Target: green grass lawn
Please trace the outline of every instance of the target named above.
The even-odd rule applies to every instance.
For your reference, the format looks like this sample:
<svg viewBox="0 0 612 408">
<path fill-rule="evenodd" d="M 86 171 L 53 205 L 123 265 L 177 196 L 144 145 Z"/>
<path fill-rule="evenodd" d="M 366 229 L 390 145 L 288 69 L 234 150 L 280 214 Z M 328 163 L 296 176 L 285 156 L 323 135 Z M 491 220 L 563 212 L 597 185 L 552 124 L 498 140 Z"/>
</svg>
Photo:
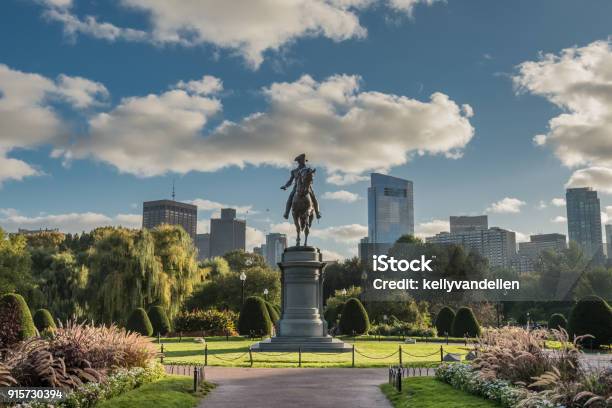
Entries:
<svg viewBox="0 0 612 408">
<path fill-rule="evenodd" d="M 196 406 L 200 400 L 213 386 L 208 383 L 204 383 L 203 389 L 195 393 L 193 391 L 193 378 L 184 376 L 167 376 L 158 381 L 144 385 L 112 399 L 97 404 L 95 408 L 131 408 L 135 407 L 144 408 L 191 408 Z"/>
<path fill-rule="evenodd" d="M 440 363 L 440 343 L 428 343 L 406 344 L 399 341 L 382 341 L 357 339 L 354 344 L 356 349 L 355 360 L 356 367 L 383 367 L 399 363 L 398 349 L 401 344 L 403 352 L 403 364 L 417 366 L 434 366 Z M 236 337 L 227 340 L 223 337 L 207 337 L 206 342 L 208 346 L 208 365 L 221 366 L 246 367 L 250 366 L 248 348 L 254 341 Z M 165 354 L 164 363 L 181 363 L 204 364 L 204 344 L 194 342 L 192 338 L 183 338 L 180 343 L 177 338 L 162 339 Z M 302 367 L 350 367 L 352 362 L 352 353 L 302 353 Z M 298 353 L 262 353 L 253 352 L 254 367 L 296 367 L 298 363 Z M 443 344 L 444 352 L 459 353 L 467 353 L 465 347 L 460 344 Z"/>
<path fill-rule="evenodd" d="M 414 407 L 425 408 L 489 408 L 500 407 L 497 403 L 484 399 L 480 397 L 468 394 L 449 385 L 430 377 L 413 377 L 402 380 L 402 392 L 398 393 L 393 386 L 384 383 L 381 387 L 383 392 L 387 397 L 395 408 L 410 408 Z"/>
</svg>

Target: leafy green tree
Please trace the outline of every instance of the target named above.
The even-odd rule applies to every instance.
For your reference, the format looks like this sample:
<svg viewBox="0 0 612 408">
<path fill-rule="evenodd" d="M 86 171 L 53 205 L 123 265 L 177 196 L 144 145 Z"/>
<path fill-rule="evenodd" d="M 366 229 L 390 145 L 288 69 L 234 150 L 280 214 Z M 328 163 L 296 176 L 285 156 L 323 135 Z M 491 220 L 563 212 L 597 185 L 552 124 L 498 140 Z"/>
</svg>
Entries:
<svg viewBox="0 0 612 408">
<path fill-rule="evenodd" d="M 36 327 L 40 334 L 49 329 L 53 330 L 57 327 L 52 316 L 50 312 L 46 309 L 38 309 L 33 316 L 33 320 Z"/>
<path fill-rule="evenodd" d="M 361 276 L 363 272 L 363 267 L 359 258 L 355 257 L 339 262 L 331 263 L 326 267 L 325 274 L 325 279 L 323 285 L 323 298 L 327 299 L 334 294 L 335 291 L 354 286 L 361 286 Z"/>
<path fill-rule="evenodd" d="M 354 298 L 350 298 L 343 307 L 342 313 L 340 317 L 339 326 L 341 333 L 349 335 L 353 334 L 364 334 L 368 332 L 370 328 L 370 321 L 366 310 L 358 299 Z"/>
<path fill-rule="evenodd" d="M 271 303 L 266 301 L 265 303 L 271 320 L 274 325 L 280 318 L 279 314 Z"/>
<path fill-rule="evenodd" d="M 214 258 L 205 260 L 200 263 L 199 266 L 202 271 L 204 276 L 209 279 L 213 279 L 221 275 L 230 273 L 229 265 L 225 258 L 221 257 L 216 257 Z"/>
<path fill-rule="evenodd" d="M 145 310 L 141 308 L 136 308 L 130 315 L 127 320 L 126 326 L 126 330 L 138 333 L 144 336 L 153 336 L 153 328 L 150 320 Z"/>
<path fill-rule="evenodd" d="M 235 272 L 229 272 L 229 273 L 218 275 L 198 286 L 190 298 L 186 302 L 185 307 L 189 310 L 214 308 L 223 309 L 227 309 L 237 311 L 241 309 L 241 291 L 242 283 L 239 278 L 239 274 Z M 267 268 L 255 267 L 243 271 L 247 277 L 244 283 L 244 290 L 245 298 L 249 296 L 255 296 L 263 293 L 264 289 L 269 289 L 268 300 L 273 303 L 280 303 L 280 275 L 278 271 Z"/>
<path fill-rule="evenodd" d="M 35 284 L 31 274 L 31 259 L 27 247 L 27 242 L 24 236 L 20 235 L 7 236 L 4 231 L 0 228 L 0 294 L 6 293 L 17 292 L 21 293 L 25 295 L 34 289 Z"/>
<path fill-rule="evenodd" d="M 266 263 L 264 259 L 261 255 L 252 253 L 245 252 L 245 251 L 241 249 L 228 252 L 222 258 L 226 260 L 230 269 L 235 272 L 241 272 L 241 271 L 255 267 L 259 267 L 263 268 L 267 267 Z"/>
<path fill-rule="evenodd" d="M 481 335 L 481 329 L 479 324 L 474 315 L 472 310 L 467 307 L 461 307 L 457 312 L 453 321 L 452 328 L 452 335 L 455 337 L 465 337 L 463 336 L 474 337 Z"/>
<path fill-rule="evenodd" d="M 164 309 L 160 306 L 152 306 L 148 312 L 148 316 L 152 326 L 154 335 L 166 335 L 171 331 L 171 327 L 170 322 L 166 313 Z"/>
<path fill-rule="evenodd" d="M 64 242 L 65 238 L 65 234 L 60 232 L 52 231 L 41 231 L 35 233 L 24 235 L 30 247 L 48 248 L 58 250 L 60 245 Z"/>
<path fill-rule="evenodd" d="M 120 228 L 101 228 L 92 232 L 94 239 L 94 244 L 90 251 L 89 260 L 88 306 L 94 319 L 106 323 L 116 322 L 123 323 L 129 312 L 140 307 L 145 307 L 157 302 L 160 306 L 169 307 L 172 296 L 171 282 L 168 275 L 164 274 L 160 263 L 155 254 L 155 245 L 153 237 L 148 230 L 137 231 Z"/>
<path fill-rule="evenodd" d="M 445 306 L 439 311 L 435 321 L 435 325 L 437 332 L 438 336 L 443 336 L 451 334 L 452 326 L 453 321 L 455 317 L 455 312 L 449 307 Z"/>
<path fill-rule="evenodd" d="M 179 312 L 183 304 L 193 291 L 195 284 L 201 281 L 197 261 L 197 253 L 191 238 L 181 226 L 160 225 L 151 231 L 154 241 L 154 249 L 155 255 L 161 262 L 161 274 L 165 282 L 165 289 L 156 300 L 165 307 L 171 319 Z"/>
<path fill-rule="evenodd" d="M 0 297 L 0 349 L 7 347 L 17 342 L 27 339 L 36 335 L 36 330 L 29 307 L 21 295 L 13 293 L 9 293 Z"/>
<path fill-rule="evenodd" d="M 244 304 L 241 309 L 238 324 L 238 330 L 241 335 L 248 335 L 252 333 L 258 335 L 269 335 L 271 332 L 272 324 L 265 301 L 261 298 L 256 296 L 251 296 L 246 299 Z"/>
</svg>

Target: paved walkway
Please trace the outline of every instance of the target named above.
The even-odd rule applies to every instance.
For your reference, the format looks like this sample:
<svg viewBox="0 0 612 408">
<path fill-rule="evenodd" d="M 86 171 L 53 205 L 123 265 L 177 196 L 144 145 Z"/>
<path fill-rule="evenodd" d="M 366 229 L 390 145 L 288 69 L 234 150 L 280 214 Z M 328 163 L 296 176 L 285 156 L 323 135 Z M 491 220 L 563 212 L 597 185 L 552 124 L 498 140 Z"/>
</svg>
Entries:
<svg viewBox="0 0 612 408">
<path fill-rule="evenodd" d="M 271 407 L 346 408 L 391 408 L 390 404 L 380 390 L 378 386 L 388 380 L 388 370 L 384 368 L 362 369 L 332 368 L 249 368 L 205 367 L 206 380 L 218 385 L 202 402 L 198 408 L 267 408 Z"/>
</svg>

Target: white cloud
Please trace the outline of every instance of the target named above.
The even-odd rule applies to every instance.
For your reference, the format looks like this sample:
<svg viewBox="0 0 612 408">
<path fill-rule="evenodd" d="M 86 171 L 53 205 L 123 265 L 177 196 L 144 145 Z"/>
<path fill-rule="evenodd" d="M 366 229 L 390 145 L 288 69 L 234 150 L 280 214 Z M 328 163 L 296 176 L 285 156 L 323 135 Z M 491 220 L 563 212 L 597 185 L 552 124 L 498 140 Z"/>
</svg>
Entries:
<svg viewBox="0 0 612 408">
<path fill-rule="evenodd" d="M 359 90 L 360 77 L 337 74 L 319 83 L 307 75 L 292 83 L 275 83 L 263 90 L 269 101 L 269 109 L 249 116 L 238 122 L 224 122 L 205 136 L 203 130 L 210 117 L 222 110 L 219 101 L 211 97 L 190 93 L 182 89 L 172 89 L 159 95 L 153 94 L 143 97 L 127 98 L 109 112 L 99 114 L 90 119 L 90 136 L 60 153 L 69 158 L 93 157 L 117 167 L 120 171 L 143 176 L 156 176 L 167 172 L 214 171 L 227 166 L 268 165 L 289 166 L 294 155 L 304 149 L 300 138 L 287 138 L 287 134 L 299 134 L 310 141 L 311 164 L 324 166 L 331 174 L 359 174 L 369 170 L 383 170 L 406 163 L 414 155 L 442 155 L 457 159 L 475 132 L 469 121 L 470 109 L 458 105 L 444 94 L 434 93 L 427 103 L 401 96 Z"/>
<path fill-rule="evenodd" d="M 417 224 L 415 231 L 415 235 L 420 238 L 424 238 L 433 236 L 441 232 L 450 230 L 450 225 L 448 220 L 433 219 L 433 220 Z"/>
<path fill-rule="evenodd" d="M 518 213 L 521 211 L 521 207 L 525 205 L 525 202 L 516 198 L 506 197 L 505 198 L 497 202 L 491 204 L 491 206 L 486 209 L 487 212 L 496 213 Z"/>
<path fill-rule="evenodd" d="M 322 196 L 322 198 L 330 200 L 334 200 L 343 202 L 348 203 L 356 202 L 360 197 L 359 195 L 345 190 L 338 190 L 340 191 L 329 192 L 325 192 Z"/>
<path fill-rule="evenodd" d="M 357 174 L 334 173 L 330 175 L 326 178 L 327 183 L 333 184 L 341 186 L 352 184 L 362 181 L 368 180 L 370 177 Z"/>
<path fill-rule="evenodd" d="M 198 206 L 198 211 L 218 211 L 224 208 L 231 208 L 236 209 L 237 214 L 243 215 L 249 213 L 251 214 L 256 213 L 252 210 L 252 206 L 250 205 L 241 206 L 221 203 L 205 199 L 199 198 L 191 200 L 187 200 L 184 202 Z"/>
<path fill-rule="evenodd" d="M 28 229 L 53 228 L 59 228 L 61 232 L 74 233 L 79 233 L 85 231 L 90 231 L 97 227 L 104 226 L 123 226 L 129 228 L 140 228 L 142 223 L 142 217 L 138 214 L 118 214 L 114 216 L 109 216 L 104 214 L 92 212 L 57 214 L 43 214 L 31 217 L 23 215 L 16 211 L 8 209 L 0 212 L 0 226 L 8 231 L 16 231 L 20 228 Z"/>
<path fill-rule="evenodd" d="M 526 242 L 530 241 L 530 237 L 529 234 L 521 233 L 523 232 L 516 231 L 510 230 L 515 233 L 515 237 L 516 243 L 522 242 Z"/>
<path fill-rule="evenodd" d="M 261 246 L 266 241 L 265 236 L 263 232 L 253 227 L 247 226 L 246 231 L 246 250 L 251 252 L 254 247 Z"/>
<path fill-rule="evenodd" d="M 602 213 L 602 220 L 606 219 L 604 220 L 606 221 L 602 221 L 602 223 L 608 223 L 611 219 L 612 221 L 612 206 L 606 206 L 605 208 L 605 212 Z"/>
<path fill-rule="evenodd" d="M 181 80 L 176 84 L 176 88 L 185 90 L 191 93 L 199 95 L 213 95 L 218 93 L 223 90 L 223 84 L 221 80 L 215 77 L 207 75 L 204 75 L 201 80 L 194 80 L 185 82 Z"/>
<path fill-rule="evenodd" d="M 541 200 L 540 200 L 538 204 L 537 208 L 541 210 L 547 208 L 547 205 L 545 201 Z"/>
<path fill-rule="evenodd" d="M 83 34 L 110 41 L 122 40 L 131 41 L 142 41 L 158 44 L 179 44 L 185 46 L 193 46 L 206 43 L 238 53 L 253 67 L 259 67 L 266 51 L 275 51 L 300 38 L 321 36 L 337 41 L 366 37 L 368 31 L 360 25 L 358 13 L 376 3 L 383 4 L 394 11 L 411 15 L 416 4 L 430 5 L 439 0 L 300 0 L 284 1 L 252 0 L 236 2 L 221 2 L 217 0 L 182 0 L 180 6 L 166 0 L 122 0 L 119 4 L 131 10 L 140 12 L 147 16 L 151 31 L 120 27 L 108 22 L 100 22 L 93 16 L 80 17 L 70 10 L 71 0 L 38 0 L 47 7 L 44 14 L 49 20 L 61 23 L 66 34 L 72 37 Z"/>
<path fill-rule="evenodd" d="M 321 229 L 319 228 L 313 228 L 311 231 L 311 236 L 319 239 L 335 241 L 339 243 L 350 244 L 357 243 L 359 240 L 367 235 L 367 226 L 356 224 L 349 224 L 345 225 L 334 226 Z M 292 238 L 295 234 L 295 226 L 287 221 L 279 224 L 272 224 L 269 231 L 274 232 L 283 233 Z"/>
<path fill-rule="evenodd" d="M 563 198 L 554 198 L 551 200 L 551 204 L 556 207 L 565 207 L 566 203 L 565 199 Z"/>
<path fill-rule="evenodd" d="M 610 40 L 594 42 L 584 47 L 575 47 L 562 50 L 559 55 L 545 54 L 537 61 L 530 61 L 520 64 L 514 81 L 519 90 L 542 96 L 565 111 L 550 120 L 548 133 L 534 137 L 536 144 L 550 146 L 563 164 L 569 167 L 585 166 L 589 167 L 576 171 L 567 184 L 573 186 L 586 183 L 600 183 L 588 185 L 612 193 L 610 181 L 612 177 L 612 105 L 612 48 Z"/>
<path fill-rule="evenodd" d="M 587 168 L 576 170 L 571 176 L 566 185 L 566 187 L 591 187 L 603 193 L 612 194 L 612 168 L 608 167 L 591 167 Z"/>
<path fill-rule="evenodd" d="M 346 256 L 341 254 L 337 252 L 332 251 L 323 249 L 322 252 L 323 260 L 326 261 L 341 261 L 347 258 Z"/>
<path fill-rule="evenodd" d="M 566 217 L 562 216 L 555 216 L 551 221 L 551 222 L 556 223 L 566 223 L 567 221 Z"/>
<path fill-rule="evenodd" d="M 107 94 L 106 88 L 100 84 L 83 78 L 60 75 L 56 81 L 37 74 L 27 73 L 12 69 L 5 65 L 0 63 L 0 135 L 0 184 L 6 180 L 21 180 L 25 177 L 43 174 L 28 163 L 8 157 L 12 150 L 21 148 L 30 149 L 42 144 L 58 142 L 61 138 L 66 136 L 67 131 L 60 116 L 53 107 L 53 103 L 62 100 L 66 102 L 75 109 L 88 107 L 98 102 L 99 98 L 104 98 Z"/>
</svg>

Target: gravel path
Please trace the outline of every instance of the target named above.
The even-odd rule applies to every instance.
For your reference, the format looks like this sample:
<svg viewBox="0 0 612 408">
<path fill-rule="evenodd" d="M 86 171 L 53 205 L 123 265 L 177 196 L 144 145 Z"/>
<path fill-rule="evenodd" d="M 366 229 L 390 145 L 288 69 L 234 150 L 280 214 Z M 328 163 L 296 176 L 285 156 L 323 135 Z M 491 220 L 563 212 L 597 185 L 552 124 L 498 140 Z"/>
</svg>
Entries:
<svg viewBox="0 0 612 408">
<path fill-rule="evenodd" d="M 390 404 L 380 390 L 378 386 L 388 380 L 388 370 L 377 368 L 367 369 L 323 368 L 249 368 L 205 367 L 206 380 L 218 385 L 202 402 L 199 408 L 239 408 L 300 407 L 317 408 L 322 407 L 345 408 L 391 408 Z"/>
</svg>

